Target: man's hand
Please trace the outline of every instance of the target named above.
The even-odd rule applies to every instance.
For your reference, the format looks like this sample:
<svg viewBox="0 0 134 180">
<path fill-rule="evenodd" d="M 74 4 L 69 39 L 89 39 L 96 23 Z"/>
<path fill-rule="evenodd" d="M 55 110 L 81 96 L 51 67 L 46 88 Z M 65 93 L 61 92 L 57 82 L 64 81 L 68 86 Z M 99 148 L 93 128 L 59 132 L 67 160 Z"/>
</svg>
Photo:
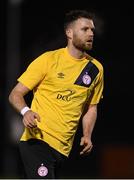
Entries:
<svg viewBox="0 0 134 180">
<path fill-rule="evenodd" d="M 39 115 L 31 110 L 30 110 L 26 112 L 23 117 L 23 122 L 25 126 L 25 127 L 30 128 L 37 127 L 37 121 L 40 122 L 40 118 Z"/>
<path fill-rule="evenodd" d="M 80 146 L 84 147 L 83 148 L 81 152 L 80 151 L 80 155 L 86 155 L 90 153 L 92 149 L 93 146 L 90 138 L 88 137 L 84 137 L 84 135 L 81 139 Z"/>
</svg>

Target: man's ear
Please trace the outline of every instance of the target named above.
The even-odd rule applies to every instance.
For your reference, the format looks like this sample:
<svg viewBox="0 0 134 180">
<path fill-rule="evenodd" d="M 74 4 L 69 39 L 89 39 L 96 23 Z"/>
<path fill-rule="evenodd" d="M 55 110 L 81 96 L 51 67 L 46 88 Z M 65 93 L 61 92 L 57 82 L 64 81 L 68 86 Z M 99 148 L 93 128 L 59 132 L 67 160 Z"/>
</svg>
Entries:
<svg viewBox="0 0 134 180">
<path fill-rule="evenodd" d="M 70 28 L 69 27 L 66 31 L 66 34 L 67 38 L 72 39 L 73 33 L 72 29 Z"/>
</svg>

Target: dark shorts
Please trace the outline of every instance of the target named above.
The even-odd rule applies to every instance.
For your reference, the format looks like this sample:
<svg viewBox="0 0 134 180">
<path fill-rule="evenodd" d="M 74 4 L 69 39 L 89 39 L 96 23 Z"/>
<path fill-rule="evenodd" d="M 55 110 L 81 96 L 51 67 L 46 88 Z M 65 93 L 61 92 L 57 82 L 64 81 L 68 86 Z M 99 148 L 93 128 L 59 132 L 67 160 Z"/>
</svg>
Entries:
<svg viewBox="0 0 134 180">
<path fill-rule="evenodd" d="M 27 141 L 22 141 L 19 143 L 19 147 L 21 155 L 22 160 L 24 165 L 25 173 L 26 173 L 25 178 L 32 179 L 51 179 L 60 178 L 60 172 L 62 164 L 67 158 L 67 157 L 63 155 L 51 147 L 46 143 L 44 141 L 33 139 L 31 139 Z"/>
</svg>

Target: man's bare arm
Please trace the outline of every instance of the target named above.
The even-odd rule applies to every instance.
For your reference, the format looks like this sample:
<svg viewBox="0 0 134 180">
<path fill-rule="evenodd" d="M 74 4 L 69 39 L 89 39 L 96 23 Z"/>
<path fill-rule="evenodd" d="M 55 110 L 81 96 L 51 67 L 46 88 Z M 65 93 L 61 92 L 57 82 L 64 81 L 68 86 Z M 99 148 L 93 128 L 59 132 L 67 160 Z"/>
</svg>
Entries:
<svg viewBox="0 0 134 180">
<path fill-rule="evenodd" d="M 86 154 L 90 152 L 93 146 L 92 143 L 91 139 L 92 133 L 97 117 L 97 105 L 89 105 L 89 106 L 87 111 L 83 117 L 82 121 L 83 131 L 83 137 L 81 139 L 80 145 L 83 146 L 83 150 L 79 153 L 82 154 Z"/>
<path fill-rule="evenodd" d="M 9 97 L 9 101 L 11 104 L 16 110 L 16 111 L 20 113 L 25 107 L 28 107 L 25 101 L 24 97 L 30 90 L 25 86 L 21 83 L 19 82 L 13 89 L 10 94 Z M 25 126 L 29 128 L 34 127 L 36 127 L 37 123 L 36 120 L 40 122 L 40 118 L 38 114 L 29 109 L 29 110 L 24 113 L 23 118 L 23 122 Z"/>
</svg>

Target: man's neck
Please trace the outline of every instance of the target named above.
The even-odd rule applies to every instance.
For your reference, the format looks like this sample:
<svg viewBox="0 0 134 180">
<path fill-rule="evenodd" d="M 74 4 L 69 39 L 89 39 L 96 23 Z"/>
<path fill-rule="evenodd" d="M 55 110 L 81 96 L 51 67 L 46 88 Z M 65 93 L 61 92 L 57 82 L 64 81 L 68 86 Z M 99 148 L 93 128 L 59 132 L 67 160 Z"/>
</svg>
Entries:
<svg viewBox="0 0 134 180">
<path fill-rule="evenodd" d="M 69 46 L 69 44 L 67 47 L 69 54 L 73 57 L 77 59 L 83 59 L 81 58 L 85 57 L 85 52 L 83 52 L 73 46 Z"/>
</svg>

